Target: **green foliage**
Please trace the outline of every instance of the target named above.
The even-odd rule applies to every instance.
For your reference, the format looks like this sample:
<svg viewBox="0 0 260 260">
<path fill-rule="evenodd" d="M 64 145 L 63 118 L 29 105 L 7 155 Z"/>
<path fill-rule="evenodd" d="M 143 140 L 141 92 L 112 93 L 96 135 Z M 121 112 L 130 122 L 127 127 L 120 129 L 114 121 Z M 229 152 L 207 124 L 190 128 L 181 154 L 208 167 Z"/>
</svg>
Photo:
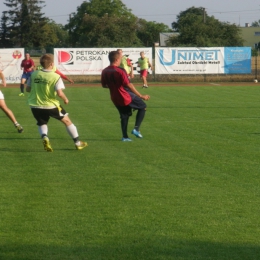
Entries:
<svg viewBox="0 0 260 260">
<path fill-rule="evenodd" d="M 252 22 L 251 27 L 260 27 L 260 20 Z"/>
<path fill-rule="evenodd" d="M 160 33 L 165 32 L 172 32 L 172 31 L 169 27 L 162 23 L 151 22 L 147 22 L 147 21 L 143 19 L 139 19 L 138 21 L 136 34 L 137 32 L 137 36 L 141 41 L 143 46 L 149 46 L 147 47 L 153 46 L 155 42 L 159 42 L 159 37 Z"/>
<path fill-rule="evenodd" d="M 8 36 L 13 46 L 17 46 L 40 47 L 46 45 L 46 40 L 44 37 L 44 27 L 47 21 L 47 17 L 46 19 L 41 12 L 41 8 L 45 1 L 39 0 L 23 0 L 19 1 L 15 0 L 5 0 L 4 4 L 11 9 L 5 13 L 6 19 L 5 24 L 9 31 Z"/>
<path fill-rule="evenodd" d="M 9 37 L 10 36 L 10 32 L 8 28 L 8 20 L 7 13 L 5 10 L 2 14 L 1 20 L 0 33 L 0 47 L 3 48 L 7 48 L 12 47 L 12 43 Z"/>
<path fill-rule="evenodd" d="M 93 0 L 88 2 L 84 2 L 77 8 L 77 12 L 71 14 L 69 23 L 65 27 L 69 32 L 71 46 L 90 47 L 118 47 L 153 46 L 154 42 L 158 42 L 159 34 L 161 31 L 166 32 L 170 31 L 169 27 L 160 23 L 158 24 L 154 22 L 147 22 L 143 19 L 139 19 L 132 14 L 130 9 L 127 9 L 125 5 L 119 0 Z"/>
<path fill-rule="evenodd" d="M 233 46 L 243 46 L 243 40 L 240 35 L 240 28 L 234 24 L 231 24 L 219 21 L 212 16 L 208 16 L 207 14 L 203 12 L 202 8 L 191 7 L 185 11 L 181 12 L 177 17 L 177 22 L 172 23 L 173 29 L 177 32 L 179 32 L 179 36 L 170 38 L 167 42 L 168 46 L 182 46 L 205 47 L 210 47 Z"/>
<path fill-rule="evenodd" d="M 49 136 L 55 152 L 49 153 L 44 151 L 34 119 L 28 106 L 23 98 L 18 97 L 18 88 L 4 88 L 5 100 L 25 129 L 23 134 L 18 134 L 9 119 L 1 112 L 0 136 L 1 140 L 0 173 L 0 210 L 1 214 L 0 229 L 0 260 L 34 260 L 38 259 L 63 260 L 81 259 L 92 260 L 126 260 L 234 260 L 258 260 L 260 253 L 259 229 L 260 225 L 259 213 L 260 183 L 259 160 L 260 153 L 259 122 L 259 86 L 180 86 L 180 84 L 165 86 L 160 83 L 146 90 L 151 96 L 142 128 L 143 140 L 134 138 L 132 143 L 122 143 L 119 116 L 109 97 L 109 91 L 100 87 L 82 88 L 72 86 L 64 90 L 71 102 L 65 107 L 78 130 L 81 138 L 90 145 L 81 151 L 75 150 L 73 143 L 62 124 L 52 118 L 49 123 Z M 129 131 L 134 124 L 135 111 L 129 122 Z"/>
<path fill-rule="evenodd" d="M 46 47 L 67 47 L 69 44 L 69 38 L 67 30 L 65 29 L 63 25 L 55 23 L 53 20 L 49 20 L 45 25 L 43 29 L 44 35 L 45 40 L 46 38 Z M 48 42 L 47 40 L 48 38 Z"/>
</svg>

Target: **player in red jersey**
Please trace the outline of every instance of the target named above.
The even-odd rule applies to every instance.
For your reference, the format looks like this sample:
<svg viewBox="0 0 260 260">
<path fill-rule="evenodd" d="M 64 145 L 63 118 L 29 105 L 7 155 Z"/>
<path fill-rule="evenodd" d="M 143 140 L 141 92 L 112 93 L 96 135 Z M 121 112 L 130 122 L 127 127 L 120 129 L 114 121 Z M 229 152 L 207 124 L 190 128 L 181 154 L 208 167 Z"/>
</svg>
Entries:
<svg viewBox="0 0 260 260">
<path fill-rule="evenodd" d="M 22 75 L 20 87 L 21 93 L 20 92 L 19 96 L 24 96 L 24 85 L 27 80 L 28 80 L 32 73 L 34 69 L 34 61 L 30 58 L 30 54 L 28 53 L 25 54 L 25 59 L 22 60 L 21 65 L 21 69 L 23 70 L 23 74 Z"/>
<path fill-rule="evenodd" d="M 142 100 L 149 100 L 150 96 L 148 95 L 142 95 L 138 92 L 134 86 L 129 80 L 125 70 L 118 67 L 121 62 L 121 54 L 117 51 L 110 51 L 109 56 L 110 65 L 102 71 L 101 78 L 101 83 L 103 88 L 109 88 L 110 92 L 111 99 L 114 104 L 118 110 L 120 115 L 121 121 L 121 128 L 123 136 L 121 140 L 125 142 L 132 141 L 128 136 L 127 129 L 129 117 L 132 115 L 132 109 L 136 110 L 138 111 L 136 117 L 135 126 L 132 132 L 136 137 L 141 138 L 143 137 L 140 132 L 139 128 L 144 118 L 146 110 L 146 104 Z"/>
</svg>

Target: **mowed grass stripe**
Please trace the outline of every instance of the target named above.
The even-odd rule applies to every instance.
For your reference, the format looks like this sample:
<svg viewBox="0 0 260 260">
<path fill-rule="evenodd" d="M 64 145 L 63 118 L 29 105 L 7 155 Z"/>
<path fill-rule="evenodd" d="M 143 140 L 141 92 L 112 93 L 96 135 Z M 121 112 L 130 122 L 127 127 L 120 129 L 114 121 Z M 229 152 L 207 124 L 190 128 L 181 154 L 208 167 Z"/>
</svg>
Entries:
<svg viewBox="0 0 260 260">
<path fill-rule="evenodd" d="M 201 87 L 150 87 L 139 92 L 151 94 L 146 116 L 141 129 L 144 139 L 133 138 L 133 143 L 121 143 L 119 115 L 109 99 L 108 90 L 100 88 L 69 88 L 65 91 L 70 100 L 70 104 L 65 106 L 72 120 L 78 128 L 81 138 L 90 144 L 84 151 L 76 151 L 71 140 L 62 125 L 52 119 L 49 126 L 49 132 L 54 152 L 48 153 L 44 151 L 37 131 L 37 127 L 28 107 L 16 94 L 16 89 L 5 89 L 6 101 L 26 130 L 22 135 L 17 134 L 5 116 L 1 116 L 0 134 L 1 144 L 1 176 L 0 188 L 1 204 L 0 240 L 1 248 L 0 257 L 6 259 L 186 259 L 258 259 L 259 253 L 259 142 L 258 105 L 259 87 Z M 129 123 L 129 133 L 134 124 L 135 111 Z"/>
</svg>

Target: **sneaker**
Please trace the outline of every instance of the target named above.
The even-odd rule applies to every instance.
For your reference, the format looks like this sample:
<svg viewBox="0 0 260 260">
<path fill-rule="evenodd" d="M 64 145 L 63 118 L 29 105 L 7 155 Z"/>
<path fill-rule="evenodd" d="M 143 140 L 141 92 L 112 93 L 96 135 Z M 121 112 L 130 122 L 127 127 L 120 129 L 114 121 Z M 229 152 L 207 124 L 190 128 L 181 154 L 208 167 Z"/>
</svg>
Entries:
<svg viewBox="0 0 260 260">
<path fill-rule="evenodd" d="M 16 129 L 17 129 L 18 133 L 22 133 L 23 132 L 23 128 L 20 124 L 16 124 L 18 125 L 15 125 Z"/>
<path fill-rule="evenodd" d="M 79 141 L 79 144 L 75 144 L 75 146 L 77 150 L 81 150 L 87 146 L 89 145 L 85 142 L 81 141 Z"/>
<path fill-rule="evenodd" d="M 25 96 L 24 93 L 20 93 L 19 96 Z"/>
<path fill-rule="evenodd" d="M 131 142 L 133 140 L 129 138 L 122 138 L 121 140 L 124 142 Z"/>
<path fill-rule="evenodd" d="M 143 85 L 142 89 L 143 88 L 148 88 L 148 86 L 147 85 Z"/>
<path fill-rule="evenodd" d="M 137 137 L 139 138 L 143 138 L 143 137 L 140 132 L 140 131 L 135 130 L 137 129 L 133 129 L 131 133 Z"/>
<path fill-rule="evenodd" d="M 52 148 L 49 140 L 48 137 L 44 137 L 43 140 L 44 149 L 48 152 L 53 152 L 53 149 Z"/>
</svg>

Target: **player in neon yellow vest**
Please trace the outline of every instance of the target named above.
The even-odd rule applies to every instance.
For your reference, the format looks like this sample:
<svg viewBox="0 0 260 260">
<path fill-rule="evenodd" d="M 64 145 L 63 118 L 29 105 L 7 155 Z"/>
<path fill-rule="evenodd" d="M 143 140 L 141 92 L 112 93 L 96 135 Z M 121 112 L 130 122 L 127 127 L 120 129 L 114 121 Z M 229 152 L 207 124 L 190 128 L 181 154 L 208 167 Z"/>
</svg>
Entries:
<svg viewBox="0 0 260 260">
<path fill-rule="evenodd" d="M 126 72 L 129 78 L 134 78 L 133 70 L 133 66 L 130 59 L 125 56 L 123 56 L 123 52 L 122 49 L 117 49 L 118 52 L 122 55 L 121 62 L 119 67 L 125 69 Z"/>
<path fill-rule="evenodd" d="M 74 83 L 73 80 L 72 80 L 62 73 L 55 67 L 57 66 L 53 66 L 53 67 L 52 71 L 60 75 L 62 79 L 69 81 L 70 83 Z M 40 65 L 39 65 L 35 68 L 38 70 L 42 70 L 44 68 Z"/>
<path fill-rule="evenodd" d="M 43 142 L 44 148 L 47 152 L 53 152 L 48 136 L 48 128 L 47 124 L 51 116 L 52 117 L 62 122 L 65 126 L 70 136 L 73 140 L 77 150 L 80 150 L 87 146 L 87 143 L 80 141 L 77 129 L 68 116 L 68 114 L 60 104 L 60 103 L 56 96 L 63 100 L 64 104 L 68 104 L 70 102 L 62 90 L 66 88 L 59 74 L 55 73 L 53 70 L 54 66 L 52 54 L 45 54 L 40 58 L 40 62 L 43 69 L 33 72 L 27 84 L 26 91 L 29 92 L 28 100 L 28 104 L 30 105 L 32 113 L 37 122 L 39 132 L 41 136 Z"/>
<path fill-rule="evenodd" d="M 153 70 L 152 65 L 147 57 L 145 57 L 145 55 L 143 51 L 141 53 L 140 51 L 140 56 L 141 56 L 138 60 L 138 64 L 140 68 L 140 77 L 142 78 L 143 82 L 143 88 L 148 88 L 147 82 L 147 78 L 149 66 L 150 67 L 152 71 Z"/>
</svg>

